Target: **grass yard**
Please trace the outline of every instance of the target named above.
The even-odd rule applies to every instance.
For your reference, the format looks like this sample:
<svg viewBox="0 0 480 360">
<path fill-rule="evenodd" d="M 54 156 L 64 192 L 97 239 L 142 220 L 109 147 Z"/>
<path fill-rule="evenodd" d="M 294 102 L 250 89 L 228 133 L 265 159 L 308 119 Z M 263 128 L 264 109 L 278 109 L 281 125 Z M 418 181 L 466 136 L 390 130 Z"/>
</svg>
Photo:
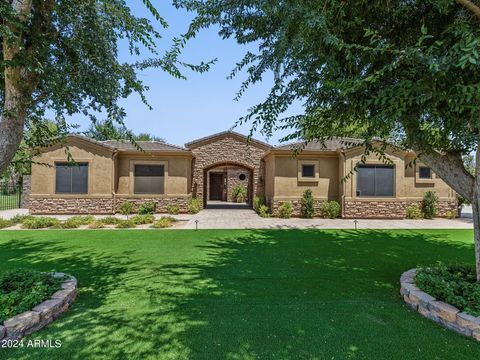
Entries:
<svg viewBox="0 0 480 360">
<path fill-rule="evenodd" d="M 480 359 L 480 344 L 444 329 L 407 308 L 399 294 L 399 278 L 402 272 L 419 264 L 430 264 L 437 261 L 473 263 L 473 233 L 467 230 L 409 231 L 325 231 L 303 230 L 217 231 L 53 231 L 0 231 L 0 271 L 17 267 L 68 272 L 78 278 L 80 288 L 77 300 L 68 314 L 29 338 L 62 340 L 62 347 L 57 349 L 0 349 L 0 358 L 29 359 L 223 359 L 360 359 L 377 360 Z"/>
</svg>

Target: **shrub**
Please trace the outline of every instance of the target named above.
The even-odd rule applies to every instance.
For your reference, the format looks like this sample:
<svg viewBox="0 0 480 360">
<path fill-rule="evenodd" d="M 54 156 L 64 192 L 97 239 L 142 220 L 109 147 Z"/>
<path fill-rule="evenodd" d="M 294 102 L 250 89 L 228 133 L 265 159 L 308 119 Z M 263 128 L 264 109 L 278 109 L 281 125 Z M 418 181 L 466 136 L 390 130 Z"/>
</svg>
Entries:
<svg viewBox="0 0 480 360">
<path fill-rule="evenodd" d="M 409 219 L 418 219 L 422 218 L 422 212 L 418 205 L 412 204 L 406 208 L 406 218 Z"/>
<path fill-rule="evenodd" d="M 39 229 L 53 227 L 59 227 L 60 223 L 59 219 L 47 217 L 33 217 L 35 218 L 25 220 L 22 225 L 22 228 L 29 229 Z"/>
<path fill-rule="evenodd" d="M 133 207 L 134 209 L 133 203 L 126 201 L 121 204 L 119 208 L 120 212 L 122 215 L 126 215 L 128 220 L 128 216 L 133 213 Z"/>
<path fill-rule="evenodd" d="M 131 220 L 135 225 L 139 225 L 152 223 L 156 220 L 155 219 L 154 215 L 148 214 L 144 214 L 146 215 L 136 215 L 131 218 Z"/>
<path fill-rule="evenodd" d="M 92 215 L 87 215 L 85 216 L 74 216 L 69 219 L 70 220 L 75 221 L 80 225 L 87 225 L 94 221 L 95 221 L 95 217 Z"/>
<path fill-rule="evenodd" d="M 237 185 L 236 185 L 233 190 L 233 196 L 238 204 L 239 203 L 245 202 L 247 194 L 247 190 L 245 186 Z"/>
<path fill-rule="evenodd" d="M 339 217 L 340 213 L 340 204 L 336 201 L 326 201 L 321 204 L 320 211 L 323 217 L 325 218 L 334 219 Z"/>
<path fill-rule="evenodd" d="M 50 274 L 42 273 L 37 271 L 27 270 L 17 270 L 8 271 L 0 276 L 0 323 L 9 318 L 31 309 L 37 305 L 51 297 L 52 294 L 61 289 L 61 282 L 64 280 L 60 278 L 55 278 Z"/>
<path fill-rule="evenodd" d="M 175 204 L 171 204 L 167 206 L 167 212 L 170 214 L 176 215 L 179 214 L 180 210 L 179 206 Z"/>
<path fill-rule="evenodd" d="M 171 217 L 161 217 L 159 220 L 155 221 L 151 227 L 154 228 L 167 228 L 172 226 L 174 222 L 178 221 L 177 220 Z"/>
<path fill-rule="evenodd" d="M 1 229 L 13 226 L 16 224 L 13 221 L 0 218 L 0 229 Z"/>
<path fill-rule="evenodd" d="M 105 227 L 105 225 L 102 221 L 96 220 L 92 222 L 87 226 L 91 229 L 100 229 Z"/>
<path fill-rule="evenodd" d="M 447 214 L 445 214 L 448 219 L 455 219 L 457 216 L 457 212 L 450 210 L 445 213 Z"/>
<path fill-rule="evenodd" d="M 440 263 L 433 267 L 421 267 L 417 269 L 417 274 L 415 278 L 415 283 L 421 290 L 438 299 L 454 306 L 474 316 L 480 316 L 480 283 L 476 283 L 476 274 L 474 266 L 453 265 L 447 266 Z"/>
<path fill-rule="evenodd" d="M 73 216 L 68 219 L 62 223 L 57 226 L 60 228 L 68 229 L 77 228 L 82 225 L 87 225 L 94 221 L 96 221 L 95 220 L 94 216 L 90 215 L 86 216 Z"/>
<path fill-rule="evenodd" d="M 293 212 L 293 208 L 291 202 L 287 201 L 289 202 L 284 202 L 280 205 L 279 210 L 279 217 L 282 218 L 290 218 Z"/>
<path fill-rule="evenodd" d="M 81 225 L 80 222 L 73 218 L 70 218 L 68 219 L 62 223 L 60 223 L 56 226 L 57 228 L 68 229 L 78 228 Z"/>
<path fill-rule="evenodd" d="M 105 225 L 116 225 L 121 220 L 113 216 L 108 216 L 98 220 Z"/>
<path fill-rule="evenodd" d="M 434 191 L 427 191 L 424 195 L 422 203 L 422 207 L 423 217 L 427 219 L 431 219 L 437 215 L 438 209 L 438 197 Z"/>
<path fill-rule="evenodd" d="M 188 213 L 191 214 L 197 214 L 201 209 L 201 203 L 200 199 L 196 198 L 192 198 L 189 200 L 188 207 Z"/>
<path fill-rule="evenodd" d="M 259 196 L 255 196 L 253 199 L 253 207 L 255 211 L 259 212 L 260 207 L 266 205 L 264 197 Z"/>
<path fill-rule="evenodd" d="M 312 193 L 313 192 L 309 189 L 308 189 L 304 191 L 303 196 L 301 202 L 301 216 L 304 218 L 313 218 L 314 214 L 314 201 Z"/>
<path fill-rule="evenodd" d="M 129 228 L 135 228 L 136 226 L 136 224 L 131 220 L 121 220 L 117 223 L 116 228 L 120 228 L 124 229 Z"/>
<path fill-rule="evenodd" d="M 270 217 L 270 210 L 268 206 L 264 205 L 260 205 L 258 209 L 258 215 L 263 218 L 267 218 Z"/>
<path fill-rule="evenodd" d="M 32 219 L 35 217 L 31 215 L 22 215 L 18 214 L 14 216 L 10 219 L 10 220 L 16 224 L 22 224 L 25 220 Z"/>
<path fill-rule="evenodd" d="M 156 211 L 156 203 L 152 202 L 144 202 L 139 206 L 138 213 L 142 215 L 149 214 L 154 214 Z"/>
</svg>

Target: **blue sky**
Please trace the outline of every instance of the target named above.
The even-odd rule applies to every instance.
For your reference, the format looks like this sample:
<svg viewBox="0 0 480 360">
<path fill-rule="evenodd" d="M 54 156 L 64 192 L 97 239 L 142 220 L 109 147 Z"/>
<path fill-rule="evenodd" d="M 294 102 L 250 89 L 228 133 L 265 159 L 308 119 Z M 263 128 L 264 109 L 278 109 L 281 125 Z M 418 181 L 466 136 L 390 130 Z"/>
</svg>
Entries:
<svg viewBox="0 0 480 360">
<path fill-rule="evenodd" d="M 250 88 L 240 101 L 235 101 L 234 97 L 245 77 L 241 74 L 232 80 L 227 80 L 227 76 L 248 48 L 240 46 L 233 40 L 222 40 L 214 29 L 207 29 L 187 44 L 182 59 L 191 63 L 198 63 L 203 60 L 219 59 L 208 73 L 200 74 L 186 71 L 187 80 L 176 79 L 158 69 L 149 69 L 140 73 L 139 77 L 150 87 L 147 97 L 154 110 L 149 110 L 135 94 L 121 103 L 127 113 L 126 126 L 135 132 L 147 132 L 165 138 L 169 143 L 181 145 L 196 138 L 205 136 L 231 128 L 239 118 L 247 113 L 249 107 L 263 100 L 270 89 L 271 77 L 265 79 L 262 83 Z M 169 23 L 169 28 L 161 31 L 163 38 L 157 43 L 160 50 L 169 48 L 173 37 L 185 32 L 193 15 L 176 9 L 166 2 L 157 1 L 154 2 L 162 15 Z M 130 0 L 135 14 L 150 17 L 139 1 Z M 76 116 L 69 121 L 79 124 L 81 130 L 87 129 L 90 120 L 80 116 Z M 246 134 L 249 132 L 251 124 L 246 124 L 233 130 Z M 268 141 L 274 145 L 282 135 L 277 133 Z M 121 60 L 128 60 L 129 55 L 127 51 L 122 51 Z M 288 113 L 297 113 L 302 110 L 298 106 Z M 266 139 L 258 133 L 254 136 L 262 141 Z"/>
</svg>

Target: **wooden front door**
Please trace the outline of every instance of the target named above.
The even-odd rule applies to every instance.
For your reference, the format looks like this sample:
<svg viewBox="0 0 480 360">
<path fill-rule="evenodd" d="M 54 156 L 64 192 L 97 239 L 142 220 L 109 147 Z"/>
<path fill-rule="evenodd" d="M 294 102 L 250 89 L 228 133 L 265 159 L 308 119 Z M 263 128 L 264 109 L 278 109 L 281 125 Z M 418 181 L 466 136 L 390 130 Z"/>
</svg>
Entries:
<svg viewBox="0 0 480 360">
<path fill-rule="evenodd" d="M 223 199 L 224 187 L 223 174 L 219 173 L 210 173 L 210 179 L 209 184 L 210 196 L 209 200 L 213 200 L 222 201 Z"/>
</svg>

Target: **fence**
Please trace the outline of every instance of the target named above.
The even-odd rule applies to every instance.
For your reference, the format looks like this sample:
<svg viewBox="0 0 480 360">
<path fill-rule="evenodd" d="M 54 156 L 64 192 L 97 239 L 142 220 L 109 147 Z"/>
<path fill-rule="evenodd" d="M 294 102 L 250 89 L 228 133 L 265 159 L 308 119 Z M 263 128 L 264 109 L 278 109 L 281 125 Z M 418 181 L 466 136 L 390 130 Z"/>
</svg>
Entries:
<svg viewBox="0 0 480 360">
<path fill-rule="evenodd" d="M 22 183 L 14 185 L 6 183 L 0 183 L 0 211 L 5 210 L 20 208 L 21 207 L 22 193 Z"/>
</svg>

